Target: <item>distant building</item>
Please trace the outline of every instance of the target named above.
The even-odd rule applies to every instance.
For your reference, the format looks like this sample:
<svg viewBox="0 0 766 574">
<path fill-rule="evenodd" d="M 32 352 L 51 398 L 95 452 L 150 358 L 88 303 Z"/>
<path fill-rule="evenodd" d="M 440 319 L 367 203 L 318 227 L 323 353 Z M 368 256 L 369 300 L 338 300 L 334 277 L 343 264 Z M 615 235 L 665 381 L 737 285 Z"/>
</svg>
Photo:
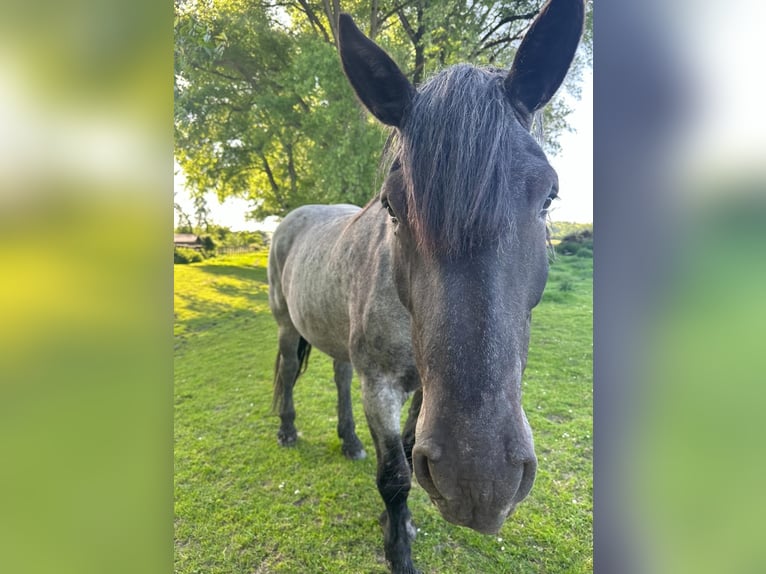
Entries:
<svg viewBox="0 0 766 574">
<path fill-rule="evenodd" d="M 174 234 L 174 247 L 182 247 L 197 250 L 202 250 L 203 246 L 200 237 L 194 234 Z"/>
</svg>

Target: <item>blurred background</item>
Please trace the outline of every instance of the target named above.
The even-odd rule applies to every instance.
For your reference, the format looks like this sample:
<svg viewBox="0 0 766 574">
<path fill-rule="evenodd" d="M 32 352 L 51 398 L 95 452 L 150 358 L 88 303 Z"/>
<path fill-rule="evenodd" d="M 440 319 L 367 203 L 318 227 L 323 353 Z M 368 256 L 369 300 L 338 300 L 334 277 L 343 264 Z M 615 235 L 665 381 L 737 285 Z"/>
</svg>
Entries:
<svg viewBox="0 0 766 574">
<path fill-rule="evenodd" d="M 173 210 L 173 5 L 142 1 L 127 4 L 82 0 L 78 2 L 6 2 L 0 30 L 0 341 L 0 572 L 168 572 L 172 558 L 172 271 L 168 236 Z M 725 3 L 615 1 L 594 6 L 594 130 L 595 324 L 595 571 L 600 572 L 758 572 L 766 570 L 761 521 L 766 509 L 763 419 L 766 326 L 766 225 L 766 145 L 760 86 L 762 5 L 752 0 Z"/>
<path fill-rule="evenodd" d="M 755 572 L 766 570 L 766 550 L 759 540 L 766 499 L 761 486 L 766 480 L 766 462 L 761 455 L 765 427 L 759 414 L 765 398 L 763 342 L 766 338 L 766 259 L 762 254 L 766 241 L 766 125 L 760 104 L 759 56 L 761 3 L 742 1 L 722 4 L 683 2 L 602 3 L 595 7 L 594 191 L 595 267 L 594 281 L 595 483 L 595 571 L 656 573 Z"/>
<path fill-rule="evenodd" d="M 135 572 L 169 571 L 172 529 L 172 271 L 168 236 L 172 211 L 172 4 L 156 2 L 4 2 L 0 30 L 0 361 L 0 572 Z"/>
</svg>

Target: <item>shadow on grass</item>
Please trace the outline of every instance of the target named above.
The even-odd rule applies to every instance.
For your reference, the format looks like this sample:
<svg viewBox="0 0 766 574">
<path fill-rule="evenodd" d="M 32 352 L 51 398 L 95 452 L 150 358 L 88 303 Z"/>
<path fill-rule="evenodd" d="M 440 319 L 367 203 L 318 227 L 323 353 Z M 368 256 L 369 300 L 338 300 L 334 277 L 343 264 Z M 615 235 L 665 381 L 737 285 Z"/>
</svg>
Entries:
<svg viewBox="0 0 766 574">
<path fill-rule="evenodd" d="M 204 264 L 194 266 L 195 270 L 211 277 L 199 291 L 184 289 L 176 293 L 176 297 L 183 301 L 183 313 L 176 315 L 176 334 L 182 338 L 187 335 L 207 331 L 232 320 L 244 322 L 259 321 L 270 322 L 272 320 L 268 305 L 268 294 L 267 271 L 263 266 L 249 266 Z M 235 324 L 226 324 L 230 329 Z M 227 278 L 235 280 L 229 283 Z M 265 322 L 262 327 L 267 327 Z"/>
<path fill-rule="evenodd" d="M 214 265 L 209 264 L 205 265 L 197 265 L 196 268 L 213 275 L 226 275 L 243 280 L 252 281 L 258 281 L 264 284 L 268 285 L 267 272 L 266 267 L 254 266 L 250 267 L 231 265 Z"/>
</svg>

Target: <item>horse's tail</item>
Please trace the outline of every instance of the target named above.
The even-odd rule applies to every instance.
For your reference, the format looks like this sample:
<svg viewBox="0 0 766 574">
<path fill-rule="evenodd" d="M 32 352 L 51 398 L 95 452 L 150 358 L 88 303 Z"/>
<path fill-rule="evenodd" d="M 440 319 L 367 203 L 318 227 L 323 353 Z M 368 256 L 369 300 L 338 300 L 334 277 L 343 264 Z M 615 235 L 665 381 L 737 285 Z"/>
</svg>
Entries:
<svg viewBox="0 0 766 574">
<path fill-rule="evenodd" d="M 284 386 L 285 382 L 283 378 L 279 376 L 279 370 L 281 357 L 281 353 L 278 353 L 276 358 L 274 372 L 274 391 L 272 405 L 272 410 L 277 413 L 281 412 L 284 396 Z M 298 378 L 306 371 L 312 347 L 304 337 L 300 337 L 297 349 L 297 357 L 299 366 L 292 384 L 294 385 Z"/>
</svg>

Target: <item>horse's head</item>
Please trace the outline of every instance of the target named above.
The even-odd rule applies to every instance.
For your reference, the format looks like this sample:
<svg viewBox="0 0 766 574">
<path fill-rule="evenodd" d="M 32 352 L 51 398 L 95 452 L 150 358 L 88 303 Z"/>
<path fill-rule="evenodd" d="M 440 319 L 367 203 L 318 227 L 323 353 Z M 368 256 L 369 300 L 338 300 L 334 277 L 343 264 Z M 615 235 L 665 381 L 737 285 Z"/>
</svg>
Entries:
<svg viewBox="0 0 766 574">
<path fill-rule="evenodd" d="M 413 461 L 416 477 L 447 520 L 488 533 L 495 532 L 532 487 L 537 466 L 531 433 L 521 402 L 521 380 L 527 357 L 531 309 L 539 302 L 547 277 L 546 209 L 557 192 L 557 176 L 529 131 L 533 115 L 549 101 L 566 75 L 582 31 L 583 7 L 582 0 L 551 0 L 543 9 L 522 42 L 509 73 L 463 65 L 447 69 L 416 90 L 387 55 L 356 28 L 349 16 L 340 19 L 340 52 L 346 74 L 362 102 L 382 122 L 396 128 L 390 169 L 380 196 L 395 228 L 391 259 L 399 298 L 411 314 L 413 351 L 423 387 L 423 402 L 417 425 Z"/>
</svg>

